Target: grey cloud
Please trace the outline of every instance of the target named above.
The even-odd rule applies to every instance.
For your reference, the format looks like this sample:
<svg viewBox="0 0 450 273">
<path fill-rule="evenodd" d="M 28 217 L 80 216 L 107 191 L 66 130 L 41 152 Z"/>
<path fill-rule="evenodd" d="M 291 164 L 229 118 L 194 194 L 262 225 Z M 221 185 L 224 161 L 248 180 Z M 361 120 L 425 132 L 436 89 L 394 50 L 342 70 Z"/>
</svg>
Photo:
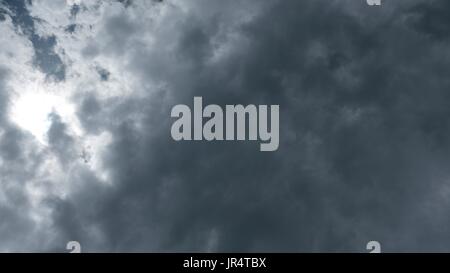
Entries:
<svg viewBox="0 0 450 273">
<path fill-rule="evenodd" d="M 48 118 L 51 122 L 51 126 L 48 130 L 47 134 L 49 146 L 58 156 L 60 160 L 64 165 L 68 161 L 72 161 L 78 156 L 74 148 L 75 141 L 68 131 L 67 126 L 61 119 L 61 117 L 56 113 L 51 113 Z"/>
<path fill-rule="evenodd" d="M 103 35 L 106 35 L 107 39 L 106 41 L 104 50 L 110 53 L 112 56 L 116 54 L 122 55 L 127 52 L 128 48 L 132 46 L 130 39 L 138 30 L 139 26 L 134 24 L 128 17 L 123 14 L 112 16 L 106 19 L 104 32 Z"/>
<path fill-rule="evenodd" d="M 426 3 L 420 3 L 416 5 L 409 9 L 408 16 L 412 26 L 425 35 L 430 36 L 438 40 L 447 39 L 450 34 L 449 20 L 445 12 L 449 10 L 449 3 L 444 1 L 432 1 L 432 4 Z"/>
<path fill-rule="evenodd" d="M 36 227 L 34 221 L 30 215 L 33 209 L 32 201 L 26 191 L 30 181 L 34 179 L 42 161 L 46 155 L 37 149 L 33 142 L 32 137 L 27 133 L 22 131 L 10 121 L 7 114 L 9 109 L 10 95 L 10 88 L 6 83 L 10 75 L 7 69 L 2 67 L 0 70 L 0 219 L 1 217 L 0 229 L 1 251 L 37 251 L 46 247 L 46 239 L 39 227 Z"/>
<path fill-rule="evenodd" d="M 82 127 L 95 136 L 103 131 L 111 131 L 113 139 L 102 159 L 112 180 L 110 186 L 99 183 L 93 174 L 81 167 L 72 178 L 76 191 L 66 199 L 48 198 L 58 239 L 51 247 L 55 248 L 65 240 L 79 239 L 88 251 L 363 251 L 369 240 L 380 240 L 384 251 L 448 251 L 450 244 L 446 235 L 450 222 L 448 210 L 449 140 L 448 95 L 447 21 L 442 16 L 449 7 L 444 1 L 404 1 L 383 3 L 383 8 L 375 10 L 358 1 L 349 1 L 332 5 L 327 1 L 293 1 L 261 1 L 191 3 L 191 15 L 178 10 L 178 17 L 160 29 L 160 40 L 151 48 L 133 42 L 145 30 L 124 13 L 107 19 L 104 30 L 112 47 L 96 49 L 96 55 L 129 57 L 125 70 L 133 72 L 142 85 L 144 97 L 123 97 L 102 99 L 93 91 L 74 100 Z M 280 148 L 274 153 L 261 153 L 255 142 L 175 142 L 170 137 L 170 108 L 176 104 L 192 104 L 192 96 L 203 96 L 204 104 L 280 104 Z M 62 155 L 68 139 L 62 123 L 56 119 L 49 134 Z M 260 12 L 253 18 L 237 25 L 235 11 L 250 5 Z M 231 48 L 226 57 L 213 62 L 217 38 Z"/>
<path fill-rule="evenodd" d="M 281 105 L 283 134 L 279 152 L 262 156 L 249 144 L 171 143 L 167 136 L 168 123 L 160 135 L 142 136 L 157 127 L 147 120 L 148 128 L 139 134 L 125 127 L 115 133 L 116 139 L 111 151 L 118 151 L 111 166 L 115 166 L 115 177 L 122 188 L 116 197 L 140 205 L 115 209 L 115 217 L 128 216 L 150 230 L 139 237 L 141 243 L 119 244 L 123 249 L 206 250 L 208 230 L 218 233 L 216 251 L 361 251 L 367 241 L 376 238 L 383 242 L 386 251 L 446 249 L 444 244 L 436 244 L 444 235 L 446 214 L 435 215 L 442 227 L 431 229 L 425 224 L 412 225 L 413 219 L 430 219 L 423 207 L 434 193 L 427 183 L 446 183 L 434 174 L 437 165 L 445 175 L 448 143 L 438 135 L 446 136 L 446 112 L 444 108 L 446 84 L 439 75 L 424 73 L 424 64 L 434 67 L 443 61 L 419 35 L 411 31 L 411 25 L 396 21 L 400 14 L 383 14 L 373 22 L 360 22 L 342 7 L 336 6 L 326 9 L 327 20 L 322 20 L 325 3 L 285 1 L 277 3 L 240 30 L 250 39 L 250 49 L 232 61 L 211 66 L 205 63 L 210 47 L 208 41 L 214 33 L 206 33 L 210 26 L 190 21 L 181 32 L 178 53 L 190 57 L 199 64 L 185 70 L 175 71 L 184 74 L 171 78 L 173 96 L 181 103 L 189 103 L 193 95 L 202 95 L 207 102 L 220 104 L 261 102 Z M 324 62 L 316 62 L 305 55 L 312 41 L 325 46 Z M 350 125 L 343 124 L 341 111 L 347 108 L 361 110 L 363 114 Z M 120 237 L 120 233 L 130 228 L 109 224 L 111 242 Z M 416 243 L 408 238 L 426 237 L 424 230 L 437 239 Z M 394 22 L 395 28 L 385 29 L 382 21 Z M 158 120 L 167 120 L 168 104 Z M 152 246 L 152 236 L 162 241 Z M 423 93 L 427 92 L 427 104 L 423 100 Z M 151 232 L 161 226 L 165 231 Z M 127 161 L 120 160 L 125 153 Z M 105 215 L 99 219 L 111 219 Z M 405 70 L 405 66 L 416 69 Z"/>
</svg>

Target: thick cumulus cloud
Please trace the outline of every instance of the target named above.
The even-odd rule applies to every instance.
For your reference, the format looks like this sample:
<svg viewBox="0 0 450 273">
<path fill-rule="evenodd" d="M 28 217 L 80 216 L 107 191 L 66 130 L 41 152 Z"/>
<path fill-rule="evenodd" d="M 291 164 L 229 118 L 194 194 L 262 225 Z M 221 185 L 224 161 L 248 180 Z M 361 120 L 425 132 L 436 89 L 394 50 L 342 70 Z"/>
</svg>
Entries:
<svg viewBox="0 0 450 273">
<path fill-rule="evenodd" d="M 2 56 L 0 107 L 1 126 L 0 251 L 63 251 L 67 241 L 78 240 L 85 251 L 364 251 L 367 241 L 380 240 L 384 251 L 448 251 L 449 201 L 450 120 L 448 111 L 449 23 L 446 15 L 450 7 L 445 0 L 383 1 L 382 7 L 370 7 L 363 1 L 205 1 L 33 1 L 13 5 L 5 0 L 0 9 L 0 26 L 5 35 Z M 193 96 L 202 96 L 205 104 L 280 104 L 280 145 L 278 151 L 261 153 L 256 142 L 174 142 L 170 136 L 170 109 L 177 104 L 192 104 Z M 34 115 L 21 115 L 23 111 L 45 115 L 45 126 L 34 126 Z M 36 108 L 25 99 L 37 92 L 36 103 L 45 106 Z"/>
</svg>

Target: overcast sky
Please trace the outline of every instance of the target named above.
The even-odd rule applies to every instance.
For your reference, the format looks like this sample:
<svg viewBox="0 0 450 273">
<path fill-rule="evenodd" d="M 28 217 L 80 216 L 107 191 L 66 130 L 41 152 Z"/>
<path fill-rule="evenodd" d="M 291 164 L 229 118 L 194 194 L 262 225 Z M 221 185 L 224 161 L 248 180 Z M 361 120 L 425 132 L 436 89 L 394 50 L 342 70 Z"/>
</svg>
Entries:
<svg viewBox="0 0 450 273">
<path fill-rule="evenodd" d="M 198 251 L 225 252 L 366 251 L 366 242 L 376 240 L 381 243 L 383 251 L 450 251 L 450 6 L 449 0 L 384 0 L 381 7 L 368 6 L 365 0 L 166 0 L 162 1 L 0 0 L 0 251 L 65 251 L 67 241 L 80 241 L 84 252 Z M 204 104 L 280 104 L 280 146 L 276 152 L 259 152 L 259 141 L 206 142 L 174 141 L 170 135 L 172 106 L 179 104 L 192 105 L 194 96 L 202 96 Z"/>
</svg>

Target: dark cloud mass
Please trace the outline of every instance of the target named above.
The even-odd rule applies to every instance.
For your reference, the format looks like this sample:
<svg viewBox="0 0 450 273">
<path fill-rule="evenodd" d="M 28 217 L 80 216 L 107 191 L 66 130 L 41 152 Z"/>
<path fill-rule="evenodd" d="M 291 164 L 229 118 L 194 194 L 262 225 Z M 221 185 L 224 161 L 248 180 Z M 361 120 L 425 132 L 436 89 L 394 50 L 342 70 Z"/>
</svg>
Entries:
<svg viewBox="0 0 450 273">
<path fill-rule="evenodd" d="M 48 118 L 50 125 L 46 134 L 48 149 L 37 149 L 29 133 L 13 124 L 9 116 L 8 66 L 0 70 L 0 159 L 0 218 L 0 241 L 7 241 L 4 251 L 64 251 L 66 241 L 78 240 L 86 251 L 218 251 L 233 252 L 350 251 L 365 252 L 366 242 L 373 240 L 381 242 L 383 251 L 450 251 L 448 231 L 450 224 L 450 89 L 449 20 L 450 4 L 445 0 L 382 1 L 382 7 L 370 7 L 363 1 L 328 1 L 324 0 L 286 1 L 168 1 L 146 5 L 156 19 L 141 19 L 139 1 L 119 1 L 123 5 L 111 14 L 92 13 L 99 18 L 99 26 L 88 27 L 85 21 L 72 21 L 87 15 L 92 7 L 81 3 L 67 8 L 66 16 L 74 27 L 68 30 L 64 21 L 61 30 L 42 37 L 36 29 L 38 15 L 29 15 L 36 3 L 17 5 L 3 0 L 0 18 L 10 16 L 13 26 L 27 30 L 22 34 L 31 41 L 36 67 L 59 82 L 74 83 L 76 94 L 70 97 L 84 135 L 78 138 L 69 128 L 70 122 L 52 112 Z M 192 105 L 194 96 L 202 96 L 205 104 L 280 104 L 280 146 L 276 152 L 260 152 L 257 142 L 175 142 L 170 135 L 170 109 L 177 104 Z M 56 176 L 67 194 L 51 191 L 35 205 L 24 189 L 30 179 L 35 181 L 42 159 L 52 156 L 63 166 L 65 175 Z M 79 143 L 90 137 L 98 137 L 109 131 L 111 138 L 103 152 L 94 152 Z M 34 218 L 26 213 L 44 207 L 50 232 L 33 233 Z M 64 42 L 68 34 L 76 36 L 79 32 L 98 28 L 98 35 L 93 38 L 79 37 L 85 44 L 74 49 Z M 65 46 L 78 58 L 60 57 L 54 49 Z M 128 93 L 113 96 L 115 83 Z M 75 80 L 93 74 L 94 83 Z M 101 161 L 101 171 L 88 164 Z M 107 173 L 105 183 L 96 172 Z M 86 67 L 90 72 L 75 72 Z"/>
</svg>

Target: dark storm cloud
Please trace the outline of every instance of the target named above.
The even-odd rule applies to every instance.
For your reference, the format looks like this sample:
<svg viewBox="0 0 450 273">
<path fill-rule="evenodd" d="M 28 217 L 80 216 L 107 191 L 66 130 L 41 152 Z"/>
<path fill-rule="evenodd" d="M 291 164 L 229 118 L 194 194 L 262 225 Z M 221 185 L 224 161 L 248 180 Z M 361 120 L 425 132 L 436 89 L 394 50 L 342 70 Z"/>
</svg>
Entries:
<svg viewBox="0 0 450 273">
<path fill-rule="evenodd" d="M 450 9 L 446 1 L 384 1 L 382 7 L 368 7 L 364 1 L 331 2 L 323 0 L 293 1 L 206 1 L 194 2 L 191 11 L 179 10 L 178 16 L 158 31 L 165 32 L 151 47 L 134 41 L 145 29 L 123 13 L 109 17 L 105 23 L 106 48 L 94 45 L 79 50 L 91 57 L 102 53 L 112 57 L 130 57 L 122 69 L 133 72 L 142 85 L 144 97 L 121 97 L 102 99 L 93 91 L 76 98 L 77 112 L 83 127 L 91 134 L 97 135 L 106 130 L 112 132 L 112 141 L 102 159 L 111 179 L 108 185 L 102 185 L 91 172 L 84 169 L 72 172 L 71 184 L 76 190 L 65 199 L 51 197 L 47 200 L 57 234 L 50 249 L 54 249 L 70 240 L 79 240 L 85 251 L 364 251 L 367 241 L 379 240 L 384 251 L 450 251 L 447 231 L 450 224 L 449 201 L 450 149 L 449 88 L 448 21 L 444 16 Z M 192 105 L 193 96 L 202 96 L 205 104 L 280 104 L 280 148 L 275 152 L 260 152 L 255 142 L 174 142 L 170 136 L 170 108 L 178 103 Z M 63 123 L 55 116 L 48 136 L 53 146 L 62 156 L 71 139 Z M 246 22 L 240 24 L 238 12 L 250 7 L 258 13 Z M 221 44 L 230 46 L 221 59 L 218 48 Z"/>
<path fill-rule="evenodd" d="M 428 35 L 435 39 L 447 39 L 450 35 L 450 20 L 446 13 L 450 8 L 450 3 L 447 1 L 432 1 L 431 0 L 432 4 L 426 3 L 421 3 L 414 6 L 409 10 L 409 15 L 411 15 L 411 20 L 414 27 L 419 31 L 426 35 Z"/>
<path fill-rule="evenodd" d="M 4 11 L 6 7 L 10 12 L 10 16 L 15 26 L 23 31 L 31 42 L 33 46 L 35 54 L 34 63 L 41 71 L 52 77 L 56 80 L 60 81 L 65 79 L 65 67 L 59 55 L 55 51 L 56 41 L 55 36 L 43 37 L 36 33 L 34 18 L 30 14 L 27 5 L 32 5 L 32 1 L 20 0 L 3 0 L 0 2 L 0 6 Z"/>
<path fill-rule="evenodd" d="M 214 21 L 187 16 L 181 19 L 177 31 L 171 33 L 178 45 L 170 52 L 135 50 L 134 62 L 127 67 L 146 78 L 168 82 L 168 87 L 148 96 L 147 100 L 124 100 L 102 104 L 91 97 L 82 104 L 79 114 L 87 127 L 94 121 L 108 125 L 114 137 L 105 160 L 114 180 L 114 189 L 103 195 L 95 195 L 96 207 L 90 211 L 105 236 L 106 250 L 120 251 L 364 251 L 367 241 L 380 240 L 385 251 L 449 250 L 445 235 L 449 222 L 446 198 L 438 195 L 447 185 L 449 155 L 448 80 L 448 60 L 442 38 L 446 28 L 444 19 L 437 18 L 437 23 L 429 24 L 422 19 L 447 6 L 443 1 L 398 4 L 383 3 L 383 8 L 392 11 L 375 10 L 361 2 L 329 5 L 327 1 L 275 1 L 253 20 L 232 30 L 244 36 L 247 42 L 218 63 L 208 63 L 215 49 L 213 40 L 223 34 L 223 29 L 231 23 L 224 14 Z M 205 103 L 223 104 L 236 103 L 281 104 L 281 143 L 278 152 L 260 153 L 254 143 L 234 143 L 174 142 L 170 137 L 170 107 L 180 103 L 192 104 L 193 95 L 203 96 Z M 219 5 L 210 4 L 207 9 L 218 14 L 224 9 Z M 137 111 L 146 115 L 142 120 L 133 119 Z M 71 202 L 74 211 L 85 202 Z M 229 12 L 240 9 L 238 4 L 226 3 L 233 7 Z M 88 221 L 83 214 L 78 212 L 79 221 Z M 114 24 L 127 20 L 115 18 Z M 356 7 L 359 17 L 351 11 Z M 419 12 L 422 16 L 410 17 Z"/>
</svg>

